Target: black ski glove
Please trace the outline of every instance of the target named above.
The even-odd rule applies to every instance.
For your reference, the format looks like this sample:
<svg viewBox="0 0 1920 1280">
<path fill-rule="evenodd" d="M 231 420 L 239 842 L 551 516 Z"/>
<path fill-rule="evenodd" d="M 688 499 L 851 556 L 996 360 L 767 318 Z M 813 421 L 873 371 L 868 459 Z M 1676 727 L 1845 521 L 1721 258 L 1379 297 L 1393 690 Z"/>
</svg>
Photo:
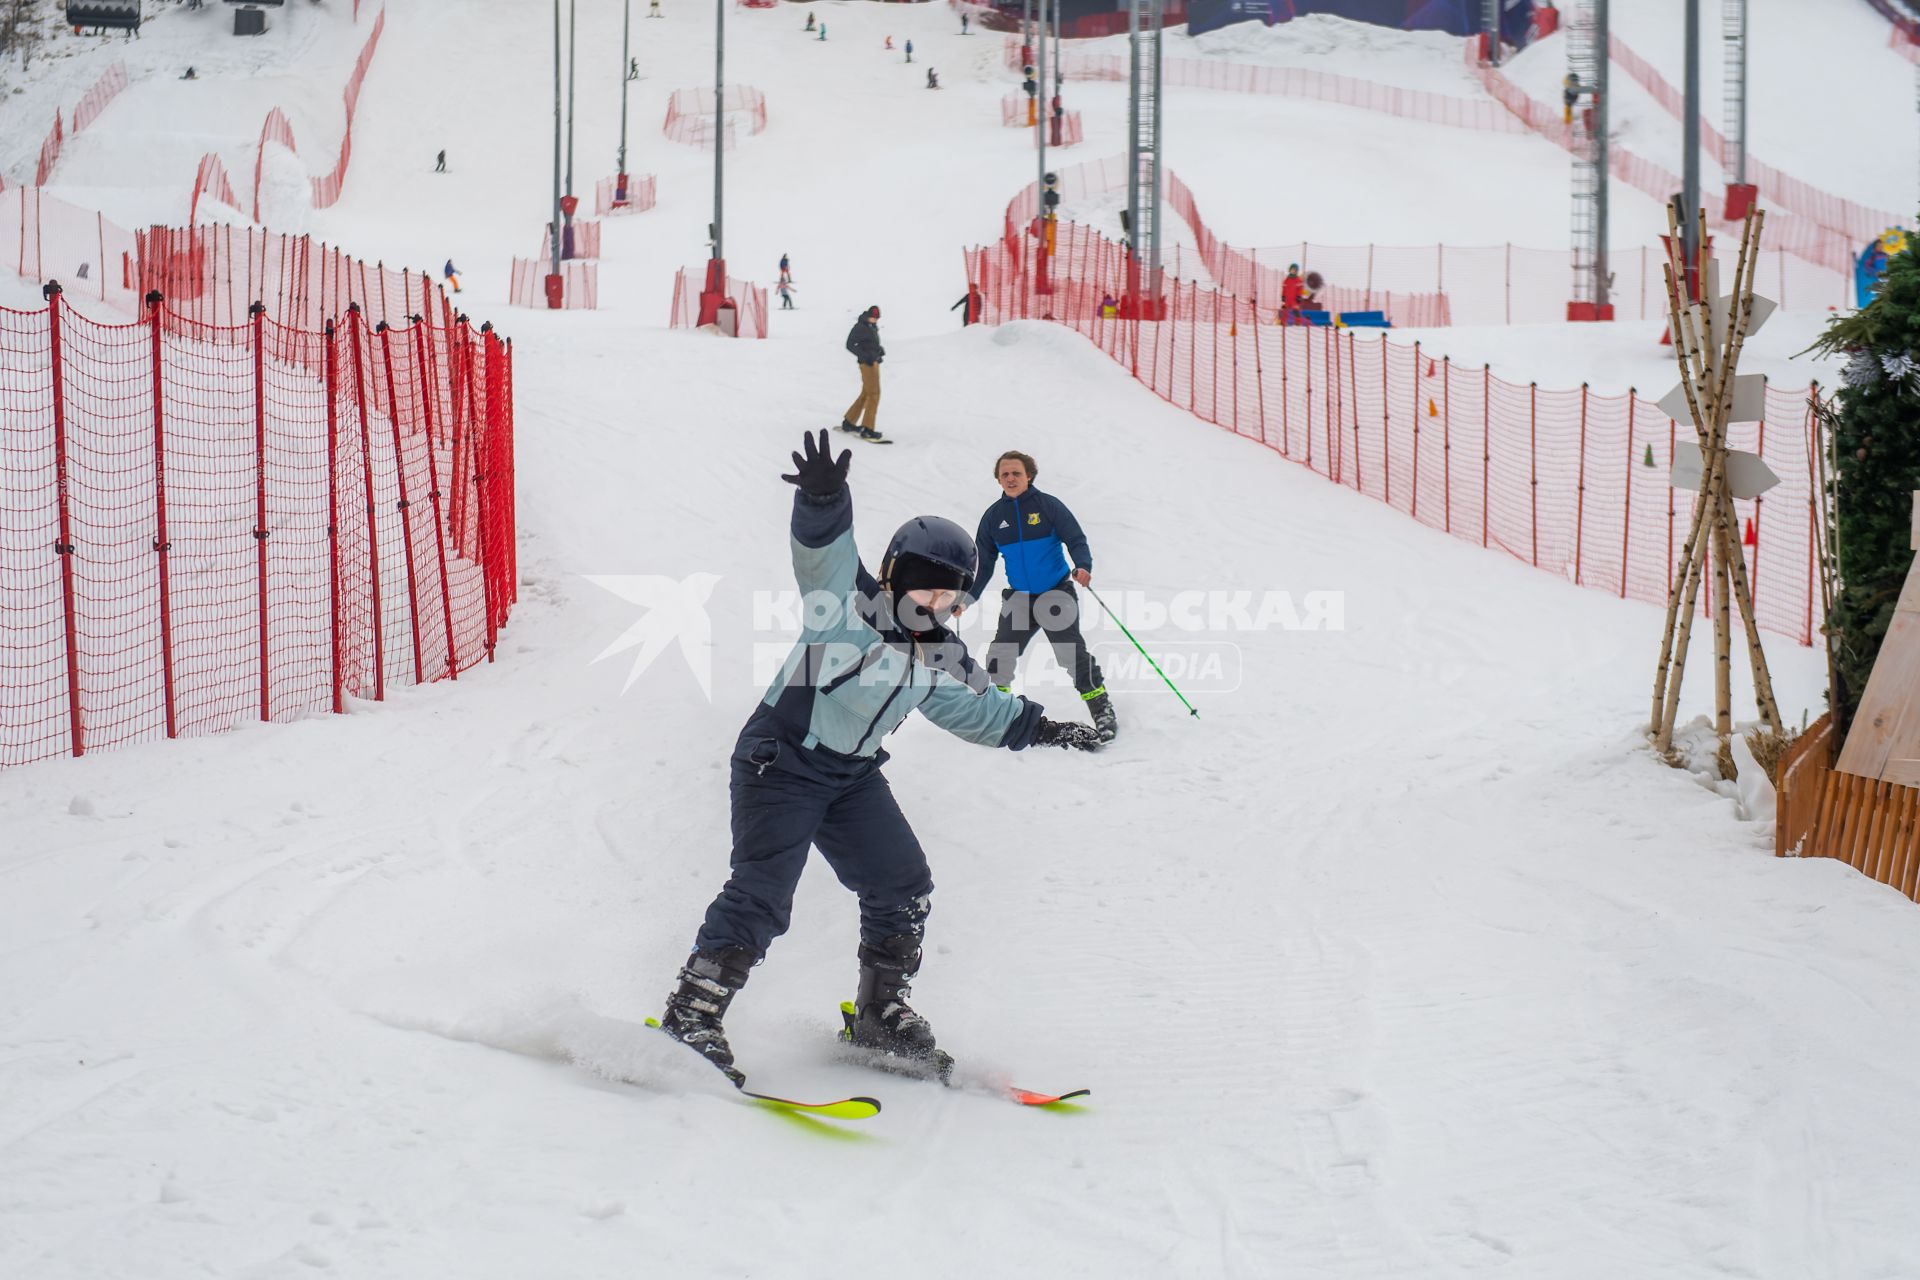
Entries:
<svg viewBox="0 0 1920 1280">
<path fill-rule="evenodd" d="M 1103 744 L 1094 728 L 1088 725 L 1063 723 L 1042 718 L 1036 728 L 1032 741 L 1034 745 L 1062 747 L 1085 751 L 1099 750 Z"/>
<path fill-rule="evenodd" d="M 809 433 L 803 438 L 804 456 L 799 452 L 791 453 L 795 474 L 782 474 L 781 479 L 798 487 L 809 496 L 824 498 L 835 496 L 847 488 L 846 479 L 850 466 L 851 450 L 843 450 L 837 461 L 832 458 L 827 429 L 820 429 L 817 444 L 813 434 Z"/>
</svg>

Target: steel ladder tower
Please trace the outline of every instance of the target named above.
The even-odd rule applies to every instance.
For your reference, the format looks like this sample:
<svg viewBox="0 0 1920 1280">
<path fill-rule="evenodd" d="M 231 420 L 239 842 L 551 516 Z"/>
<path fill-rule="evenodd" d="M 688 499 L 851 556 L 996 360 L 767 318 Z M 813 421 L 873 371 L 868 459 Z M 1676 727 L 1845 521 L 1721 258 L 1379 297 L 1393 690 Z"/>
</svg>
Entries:
<svg viewBox="0 0 1920 1280">
<path fill-rule="evenodd" d="M 1137 314 L 1156 318 L 1161 282 L 1161 103 L 1163 95 L 1162 58 L 1163 0 L 1129 0 L 1129 109 L 1128 230 L 1130 248 L 1128 290 L 1133 296 Z M 1152 299 L 1151 309 L 1139 310 L 1142 298 Z M 1143 289 L 1139 277 L 1142 266 L 1146 274 Z"/>
<path fill-rule="evenodd" d="M 1747 181 L 1747 0 L 1723 0 L 1723 35 L 1725 46 L 1725 136 L 1731 155 L 1730 177 L 1737 184 L 1745 185 Z"/>
<path fill-rule="evenodd" d="M 1610 303 L 1608 129 L 1608 61 L 1609 25 L 1608 0 L 1590 0 L 1574 11 L 1568 34 L 1568 71 L 1578 79 L 1582 100 L 1576 100 L 1571 124 L 1573 301 L 1577 306 L 1593 308 L 1590 318 L 1603 318 Z"/>
</svg>

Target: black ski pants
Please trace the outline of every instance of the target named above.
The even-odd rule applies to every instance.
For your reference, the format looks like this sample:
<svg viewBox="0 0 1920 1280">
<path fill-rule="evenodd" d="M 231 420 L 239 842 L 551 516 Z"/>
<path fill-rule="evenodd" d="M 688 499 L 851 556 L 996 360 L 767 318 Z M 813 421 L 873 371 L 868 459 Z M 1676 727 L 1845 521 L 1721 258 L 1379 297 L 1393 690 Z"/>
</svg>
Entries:
<svg viewBox="0 0 1920 1280">
<path fill-rule="evenodd" d="M 806 749 L 782 738 L 747 735 L 741 737 L 731 759 L 732 870 L 729 880 L 709 908 L 695 944 L 700 950 L 745 946 L 759 958 L 790 925 L 793 897 L 811 846 L 817 846 L 840 882 L 859 896 L 862 941 L 877 947 L 898 934 L 923 935 L 933 885 L 924 853 L 879 768 L 886 755 L 867 761 Z"/>
<path fill-rule="evenodd" d="M 1103 686 L 1103 677 L 1084 640 L 1079 625 L 1080 605 L 1070 579 L 1039 595 L 1004 588 L 995 637 L 987 649 L 986 670 L 994 685 L 1010 685 L 1021 654 L 1035 635 L 1044 630 L 1062 669 L 1071 672 L 1075 688 L 1084 696 Z"/>
</svg>

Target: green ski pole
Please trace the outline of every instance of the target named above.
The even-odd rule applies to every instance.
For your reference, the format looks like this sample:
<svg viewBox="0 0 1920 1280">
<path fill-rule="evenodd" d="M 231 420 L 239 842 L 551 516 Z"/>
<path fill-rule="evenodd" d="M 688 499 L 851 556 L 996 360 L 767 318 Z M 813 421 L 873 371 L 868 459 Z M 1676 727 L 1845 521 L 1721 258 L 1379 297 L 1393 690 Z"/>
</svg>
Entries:
<svg viewBox="0 0 1920 1280">
<path fill-rule="evenodd" d="M 1153 668 L 1167 686 L 1189 711 L 1191 717 L 1198 718 L 1198 712 L 1160 668 L 1153 658 L 1093 589 L 1089 583 L 1082 587 L 1093 597 L 1107 615 L 1122 631 Z"/>
</svg>

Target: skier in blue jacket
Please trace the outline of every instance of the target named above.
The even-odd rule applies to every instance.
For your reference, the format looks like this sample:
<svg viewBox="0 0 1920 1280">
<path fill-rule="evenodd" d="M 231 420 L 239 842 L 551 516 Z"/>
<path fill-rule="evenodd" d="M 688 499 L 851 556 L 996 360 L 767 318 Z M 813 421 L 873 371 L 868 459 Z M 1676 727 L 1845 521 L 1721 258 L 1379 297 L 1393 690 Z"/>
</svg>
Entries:
<svg viewBox="0 0 1920 1280">
<path fill-rule="evenodd" d="M 775 938 L 789 927 L 793 894 L 811 846 L 817 846 L 842 884 L 860 896 L 859 984 L 848 1032 L 855 1045 L 912 1060 L 935 1060 L 932 1028 L 905 1002 L 917 971 L 933 885 L 926 857 L 881 771 L 889 756 L 880 744 L 914 709 L 968 742 L 1019 750 L 1038 743 L 1092 751 L 1101 744 L 1090 728 L 1044 720 L 1040 706 L 989 685 L 947 624 L 962 589 L 975 577 L 977 551 L 962 527 L 940 517 L 920 516 L 901 526 L 887 546 L 877 579 L 863 566 L 853 540 L 848 451 L 833 459 L 824 429 L 794 455 L 791 550 L 796 581 L 807 599 L 804 630 L 772 686 L 746 722 L 731 757 L 731 877 L 709 908 L 661 1021 L 664 1031 L 702 1054 L 741 1084 L 721 1021 L 731 1001 Z"/>
<path fill-rule="evenodd" d="M 987 674 L 1003 690 L 1010 684 L 1020 656 L 1037 631 L 1045 631 L 1062 668 L 1070 672 L 1102 742 L 1117 736 L 1117 718 L 1098 667 L 1079 629 L 1079 601 L 1073 585 L 1089 586 L 1092 562 L 1085 535 L 1071 511 L 1059 499 L 1032 486 L 1038 463 L 1024 452 L 1008 451 L 996 460 L 995 476 L 1004 493 L 980 518 L 976 539 L 982 550 L 979 568 L 965 593 L 962 608 L 977 600 L 992 578 L 996 560 L 1005 560 L 1008 586 L 1003 592 L 995 637 L 987 652 Z"/>
</svg>

